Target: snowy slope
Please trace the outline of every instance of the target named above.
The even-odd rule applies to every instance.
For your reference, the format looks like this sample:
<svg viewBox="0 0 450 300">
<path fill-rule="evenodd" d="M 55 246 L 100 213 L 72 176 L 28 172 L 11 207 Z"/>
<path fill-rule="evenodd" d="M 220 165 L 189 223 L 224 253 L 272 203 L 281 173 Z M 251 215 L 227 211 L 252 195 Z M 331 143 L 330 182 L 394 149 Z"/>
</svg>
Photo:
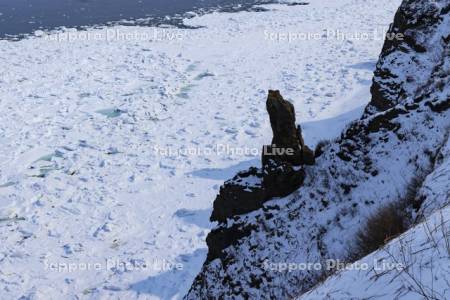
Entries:
<svg viewBox="0 0 450 300">
<path fill-rule="evenodd" d="M 429 299 L 450 299 L 450 285 L 448 279 L 450 275 L 450 211 L 448 207 L 438 211 L 428 218 L 425 222 L 418 225 L 390 243 L 380 250 L 351 265 L 345 266 L 349 270 L 343 271 L 327 280 L 317 288 L 299 298 L 303 300 L 322 299 L 344 300 L 353 299 L 406 299 L 410 300 Z"/>
<path fill-rule="evenodd" d="M 219 224 L 212 233 L 232 242 L 223 247 L 220 257 L 206 261 L 201 272 L 197 277 L 188 295 L 188 299 L 225 297 L 230 298 L 284 299 L 297 297 L 306 292 L 328 275 L 319 268 L 298 268 L 290 272 L 280 267 L 287 264 L 322 264 L 329 260 L 346 260 L 352 253 L 357 232 L 363 228 L 368 218 L 390 203 L 398 202 L 408 197 L 408 189 L 416 180 L 433 172 L 441 148 L 447 141 L 450 125 L 450 86 L 450 1 L 405 0 L 397 12 L 389 32 L 403 34 L 404 39 L 393 42 L 386 41 L 376 67 L 372 88 L 372 98 L 362 117 L 347 126 L 339 138 L 328 142 L 322 148 L 315 166 L 305 167 L 306 178 L 302 187 L 288 197 L 267 202 L 262 209 L 248 214 L 235 216 L 227 222 Z M 429 192 L 440 205 L 448 201 L 448 183 L 445 176 L 438 179 L 440 183 Z M 233 241 L 236 232 L 247 233 Z M 419 197 L 425 207 L 429 204 L 424 197 Z M 411 206 L 416 203 L 416 199 L 411 199 Z M 435 203 L 435 208 L 441 207 Z"/>
<path fill-rule="evenodd" d="M 450 210 L 449 206 L 450 202 L 450 141 L 449 139 L 440 152 L 433 172 L 428 175 L 419 193 L 425 197 L 420 214 L 422 218 L 420 223 L 376 252 L 353 264 L 343 267 L 343 271 L 333 276 L 313 290 L 298 298 L 303 300 L 312 299 L 450 299 Z"/>
<path fill-rule="evenodd" d="M 308 143 L 313 144 L 322 138 L 335 136 L 349 121 L 357 117 L 369 99 L 369 87 L 373 69 L 383 42 L 382 38 L 364 40 L 328 38 L 295 41 L 273 40 L 267 36 L 291 33 L 321 33 L 327 29 L 353 34 L 354 28 L 369 33 L 375 28 L 381 33 L 390 22 L 399 1 L 340 0 L 336 1 L 313 1 L 307 6 L 270 5 L 267 12 L 216 13 L 186 20 L 186 24 L 205 26 L 197 30 L 126 27 L 87 30 L 91 37 L 86 41 L 86 32 L 70 31 L 49 36 L 39 32 L 36 37 L 16 42 L 0 41 L 0 109 L 3 113 L 0 128 L 0 298 L 60 299 L 65 298 L 178 298 L 186 293 L 206 256 L 205 238 L 211 226 L 208 221 L 214 197 L 220 184 L 239 170 L 258 163 L 259 155 L 244 155 L 221 151 L 211 155 L 207 152 L 219 145 L 246 148 L 257 147 L 270 140 L 270 128 L 264 107 L 266 89 L 277 88 L 296 105 L 299 120 L 306 122 L 304 131 Z M 132 34 L 126 39 L 116 34 Z M 175 269 L 178 262 L 183 270 Z"/>
</svg>

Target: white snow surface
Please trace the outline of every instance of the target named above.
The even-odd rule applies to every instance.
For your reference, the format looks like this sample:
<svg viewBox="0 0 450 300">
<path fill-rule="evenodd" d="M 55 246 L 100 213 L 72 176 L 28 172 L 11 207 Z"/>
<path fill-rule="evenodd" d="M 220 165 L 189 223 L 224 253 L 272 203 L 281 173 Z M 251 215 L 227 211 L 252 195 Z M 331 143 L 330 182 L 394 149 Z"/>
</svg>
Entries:
<svg viewBox="0 0 450 300">
<path fill-rule="evenodd" d="M 449 283 L 450 273 L 450 208 L 447 207 L 436 212 L 420 224 L 411 229 L 376 252 L 342 269 L 347 269 L 330 278 L 316 288 L 299 298 L 299 300 L 331 299 L 335 300 L 364 299 L 390 300 L 395 299 L 415 300 L 426 299 L 450 299 L 450 287 Z"/>
<path fill-rule="evenodd" d="M 5 299 L 159 299 L 180 298 L 186 293 L 206 256 L 205 237 L 212 225 L 208 221 L 213 201 L 221 183 L 242 169 L 258 164 L 260 146 L 270 141 L 272 133 L 265 107 L 267 89 L 279 89 L 295 106 L 307 143 L 312 146 L 321 139 L 337 136 L 348 121 L 358 117 L 369 98 L 370 79 L 384 39 L 381 33 L 389 24 L 400 1 L 337 0 L 333 1 L 312 1 L 306 6 L 267 5 L 269 12 L 214 13 L 186 20 L 186 24 L 205 26 L 195 30 L 170 28 L 117 27 L 41 35 L 16 42 L 0 41 L 0 108 L 2 114 L 0 132 L 0 298 Z M 136 37 L 106 41 L 101 38 L 112 31 L 140 36 L 151 35 L 153 40 Z M 272 40 L 273 34 L 301 34 L 300 40 Z M 372 34 L 375 27 L 379 31 L 377 38 L 355 39 L 355 31 Z M 323 36 L 324 29 L 349 34 L 346 39 Z M 319 34 L 320 38 L 304 39 L 307 33 Z M 79 39 L 71 41 L 64 40 L 69 33 Z"/>
</svg>

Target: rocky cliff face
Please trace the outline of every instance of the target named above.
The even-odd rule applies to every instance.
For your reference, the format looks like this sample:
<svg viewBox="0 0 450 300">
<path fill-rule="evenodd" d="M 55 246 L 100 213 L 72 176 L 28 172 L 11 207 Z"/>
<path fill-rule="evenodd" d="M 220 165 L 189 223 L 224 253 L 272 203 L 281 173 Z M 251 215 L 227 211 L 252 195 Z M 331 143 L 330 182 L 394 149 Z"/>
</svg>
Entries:
<svg viewBox="0 0 450 300">
<path fill-rule="evenodd" d="M 297 296 L 309 289 L 326 274 L 313 268 L 288 272 L 275 267 L 280 263 L 320 263 L 331 258 L 345 259 L 351 250 L 358 230 L 362 227 L 367 217 L 383 206 L 407 195 L 408 185 L 434 171 L 436 159 L 443 144 L 447 143 L 450 119 L 450 0 L 404 0 L 388 33 L 404 37 L 392 40 L 387 39 L 375 71 L 372 88 L 372 98 L 361 118 L 350 124 L 338 139 L 321 146 L 313 166 L 302 165 L 303 178 L 300 188 L 283 198 L 262 201 L 250 209 L 241 213 L 232 210 L 222 215 L 219 207 L 215 206 L 213 215 L 221 222 L 208 238 L 210 254 L 186 298 L 191 299 L 242 298 L 265 299 L 283 299 Z M 427 197 L 416 195 L 414 199 L 410 199 L 410 209 L 418 210 Z M 255 179 L 256 187 L 263 175 L 259 170 L 253 169 L 243 177 Z M 448 185 L 443 184 L 441 190 L 429 194 L 448 195 Z M 245 199 L 237 197 L 235 203 Z"/>
<path fill-rule="evenodd" d="M 214 208 L 211 217 L 211 221 L 217 221 L 225 225 L 211 231 L 207 238 L 207 242 L 209 250 L 207 260 L 211 261 L 217 258 L 223 258 L 223 250 L 233 244 L 241 238 L 249 235 L 251 227 L 244 229 L 237 227 L 227 227 L 226 225 L 229 219 L 260 209 L 268 201 L 273 198 L 287 196 L 299 188 L 304 181 L 305 177 L 304 165 L 313 165 L 315 161 L 314 152 L 305 145 L 301 132 L 301 127 L 296 125 L 294 106 L 288 101 L 284 100 L 279 91 L 269 91 L 266 105 L 273 131 L 272 143 L 263 147 L 262 157 L 262 165 L 260 169 L 253 167 L 246 171 L 241 172 L 222 186 L 219 194 L 214 202 Z"/>
<path fill-rule="evenodd" d="M 448 21 L 447 17 L 450 9 L 448 1 L 409 0 L 411 1 L 404 1 L 395 16 L 394 22 L 389 30 L 374 76 L 373 84 L 371 90 L 373 98 L 366 110 L 370 112 L 376 112 L 385 110 L 399 104 L 422 88 L 430 78 L 434 70 L 441 62 L 444 49 L 450 41 L 448 34 Z M 401 38 L 392 38 L 399 33 Z"/>
</svg>

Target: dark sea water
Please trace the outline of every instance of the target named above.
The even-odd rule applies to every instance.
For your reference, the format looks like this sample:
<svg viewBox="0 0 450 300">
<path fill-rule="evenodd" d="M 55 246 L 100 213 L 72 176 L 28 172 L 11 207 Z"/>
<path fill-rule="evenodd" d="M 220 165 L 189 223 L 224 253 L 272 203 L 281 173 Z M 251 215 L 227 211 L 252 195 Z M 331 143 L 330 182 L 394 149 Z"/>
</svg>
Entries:
<svg viewBox="0 0 450 300">
<path fill-rule="evenodd" d="M 193 11 L 200 12 L 209 11 L 214 9 L 225 10 L 238 10 L 249 9 L 254 5 L 274 1 L 254 0 L 0 0 L 0 40 L 13 36 L 19 37 L 31 33 L 37 30 L 49 30 L 61 27 L 74 27 L 81 28 L 86 26 L 116 24 L 128 24 L 130 20 L 139 25 L 158 25 L 162 23 L 171 23 L 178 26 L 180 18 L 187 12 Z"/>
</svg>

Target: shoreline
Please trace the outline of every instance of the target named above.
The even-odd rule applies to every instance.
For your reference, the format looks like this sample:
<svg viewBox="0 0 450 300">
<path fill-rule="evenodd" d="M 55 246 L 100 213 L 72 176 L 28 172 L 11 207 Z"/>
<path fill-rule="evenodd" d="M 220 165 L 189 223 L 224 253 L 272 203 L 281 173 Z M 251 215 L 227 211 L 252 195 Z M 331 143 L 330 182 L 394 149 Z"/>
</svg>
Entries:
<svg viewBox="0 0 450 300">
<path fill-rule="evenodd" d="M 199 17 L 213 13 L 236 13 L 242 11 L 255 11 L 262 12 L 257 6 L 275 4 L 284 4 L 288 5 L 290 1 L 270 0 L 256 0 L 252 3 L 221 5 L 210 7 L 199 8 L 195 7 L 191 10 L 183 13 L 174 13 L 170 15 L 139 17 L 130 17 L 126 19 L 121 19 L 114 21 L 109 21 L 89 24 L 85 25 L 67 26 L 66 25 L 52 26 L 52 28 L 43 28 L 42 26 L 35 28 L 30 32 L 19 33 L 15 34 L 4 33 L 0 33 L 0 40 L 13 41 L 17 41 L 35 36 L 59 34 L 76 31 L 81 32 L 88 31 L 95 29 L 103 29 L 107 30 L 119 26 L 134 26 L 156 28 L 164 28 L 195 29 L 198 28 L 186 25 L 184 21 L 190 18 Z"/>
</svg>

